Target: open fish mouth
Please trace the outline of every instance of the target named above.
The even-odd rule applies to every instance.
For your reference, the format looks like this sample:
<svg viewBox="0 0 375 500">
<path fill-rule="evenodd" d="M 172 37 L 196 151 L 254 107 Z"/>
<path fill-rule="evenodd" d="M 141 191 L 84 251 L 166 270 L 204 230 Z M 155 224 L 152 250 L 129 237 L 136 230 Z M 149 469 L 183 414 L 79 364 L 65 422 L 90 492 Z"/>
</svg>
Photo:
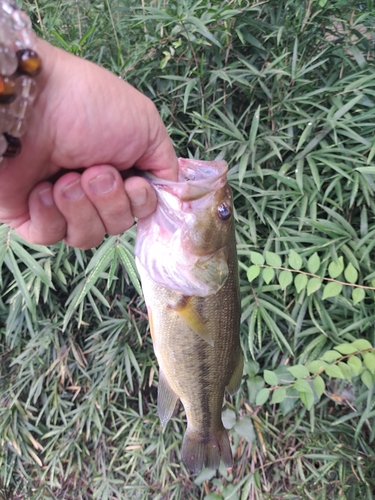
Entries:
<svg viewBox="0 0 375 500">
<path fill-rule="evenodd" d="M 209 230 L 217 216 L 215 210 L 216 205 L 215 194 L 225 189 L 226 183 L 227 164 L 223 161 L 209 162 L 179 159 L 179 177 L 177 182 L 163 180 L 151 175 L 146 175 L 157 193 L 158 203 L 156 211 L 149 217 L 138 221 L 137 240 L 135 250 L 137 257 L 137 263 L 147 271 L 155 282 L 168 288 L 186 295 L 195 295 L 203 297 L 216 293 L 223 285 L 228 275 L 226 244 L 213 245 Z"/>
</svg>

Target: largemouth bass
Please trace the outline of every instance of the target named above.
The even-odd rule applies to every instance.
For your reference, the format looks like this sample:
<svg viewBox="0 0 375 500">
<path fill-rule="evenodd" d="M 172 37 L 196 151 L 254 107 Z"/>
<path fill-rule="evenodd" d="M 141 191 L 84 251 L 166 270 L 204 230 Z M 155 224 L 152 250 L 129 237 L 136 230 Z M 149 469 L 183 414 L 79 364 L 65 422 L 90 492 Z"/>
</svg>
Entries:
<svg viewBox="0 0 375 500">
<path fill-rule="evenodd" d="M 153 345 L 160 369 L 158 391 L 158 414 L 164 427 L 173 414 L 178 398 L 183 403 L 187 418 L 187 429 L 183 440 L 181 456 L 184 462 L 191 471 L 197 473 L 204 467 L 218 468 L 221 458 L 227 467 L 232 466 L 232 455 L 228 434 L 223 425 L 221 417 L 225 389 L 232 395 L 238 390 L 242 378 L 243 362 L 239 339 L 240 305 L 232 197 L 231 190 L 226 180 L 227 164 L 223 161 L 208 162 L 193 160 L 179 159 L 179 181 L 173 182 L 150 178 L 158 196 L 158 207 L 154 214 L 138 222 L 135 252 L 149 318 Z"/>
</svg>

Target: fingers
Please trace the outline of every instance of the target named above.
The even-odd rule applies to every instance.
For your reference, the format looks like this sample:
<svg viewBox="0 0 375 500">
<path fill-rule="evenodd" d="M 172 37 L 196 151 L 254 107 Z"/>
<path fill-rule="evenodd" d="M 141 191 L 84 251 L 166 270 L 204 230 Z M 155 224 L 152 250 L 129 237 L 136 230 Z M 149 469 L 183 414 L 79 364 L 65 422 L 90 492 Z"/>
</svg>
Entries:
<svg viewBox="0 0 375 500">
<path fill-rule="evenodd" d="M 54 186 L 48 182 L 42 182 L 32 191 L 29 197 L 29 216 L 22 217 L 18 221 L 11 224 L 21 236 L 32 243 L 48 245 L 53 244 L 64 239 L 68 245 L 83 249 L 88 249 L 99 245 L 106 234 L 114 235 L 120 234 L 130 228 L 134 223 L 134 217 L 140 218 L 149 215 L 155 210 L 157 202 L 155 191 L 147 181 L 140 177 L 133 176 L 123 181 L 117 169 L 108 165 L 92 166 L 81 174 L 74 172 L 70 172 L 62 176 Z"/>
<path fill-rule="evenodd" d="M 22 237 L 32 243 L 47 245 L 53 244 L 63 239 L 66 233 L 66 222 L 63 216 L 58 209 L 53 198 L 53 188 L 51 184 L 47 182 L 42 182 L 30 193 L 29 200 L 29 215 L 24 217 L 21 223 L 16 219 L 12 220 L 11 224 Z"/>
</svg>

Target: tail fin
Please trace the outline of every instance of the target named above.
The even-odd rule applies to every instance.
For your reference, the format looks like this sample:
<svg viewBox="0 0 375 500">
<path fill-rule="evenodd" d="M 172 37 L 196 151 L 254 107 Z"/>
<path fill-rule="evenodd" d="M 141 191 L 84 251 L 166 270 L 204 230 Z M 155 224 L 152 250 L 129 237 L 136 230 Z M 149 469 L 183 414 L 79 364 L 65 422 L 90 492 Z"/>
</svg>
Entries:
<svg viewBox="0 0 375 500">
<path fill-rule="evenodd" d="M 205 467 L 214 469 L 218 468 L 222 459 L 227 467 L 231 467 L 233 463 L 232 454 L 227 430 L 223 428 L 208 437 L 203 438 L 198 432 L 189 431 L 189 427 L 185 434 L 181 450 L 182 460 L 192 473 L 199 473 Z"/>
</svg>

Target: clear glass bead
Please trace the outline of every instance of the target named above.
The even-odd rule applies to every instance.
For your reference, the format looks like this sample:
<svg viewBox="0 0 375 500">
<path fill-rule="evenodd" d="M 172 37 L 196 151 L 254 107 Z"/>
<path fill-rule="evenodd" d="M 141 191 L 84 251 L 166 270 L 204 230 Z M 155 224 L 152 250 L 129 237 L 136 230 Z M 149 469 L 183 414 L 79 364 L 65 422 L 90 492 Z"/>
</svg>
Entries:
<svg viewBox="0 0 375 500">
<path fill-rule="evenodd" d="M 1 44 L 0 47 L 0 74 L 9 76 L 15 73 L 18 65 L 18 60 L 16 56 L 15 52 L 5 45 Z"/>
<path fill-rule="evenodd" d="M 0 133 L 8 132 L 12 126 L 14 122 L 14 117 L 10 110 L 9 106 L 0 106 Z"/>
<path fill-rule="evenodd" d="M 6 139 L 2 133 L 0 136 L 0 156 L 1 156 L 5 153 L 6 149 L 7 151 L 8 143 Z"/>
<path fill-rule="evenodd" d="M 29 102 L 26 98 L 19 97 L 11 104 L 10 109 L 11 107 L 11 113 L 17 118 L 25 119 L 29 106 Z"/>
<path fill-rule="evenodd" d="M 30 104 L 34 102 L 37 94 L 37 85 L 35 79 L 25 75 L 23 75 L 16 79 L 16 89 L 17 95 L 24 98 L 28 100 Z"/>
<path fill-rule="evenodd" d="M 11 135 L 18 138 L 24 135 L 26 131 L 27 126 L 26 125 L 26 120 L 21 118 L 16 117 L 12 126 L 9 131 L 10 135 Z"/>
</svg>

